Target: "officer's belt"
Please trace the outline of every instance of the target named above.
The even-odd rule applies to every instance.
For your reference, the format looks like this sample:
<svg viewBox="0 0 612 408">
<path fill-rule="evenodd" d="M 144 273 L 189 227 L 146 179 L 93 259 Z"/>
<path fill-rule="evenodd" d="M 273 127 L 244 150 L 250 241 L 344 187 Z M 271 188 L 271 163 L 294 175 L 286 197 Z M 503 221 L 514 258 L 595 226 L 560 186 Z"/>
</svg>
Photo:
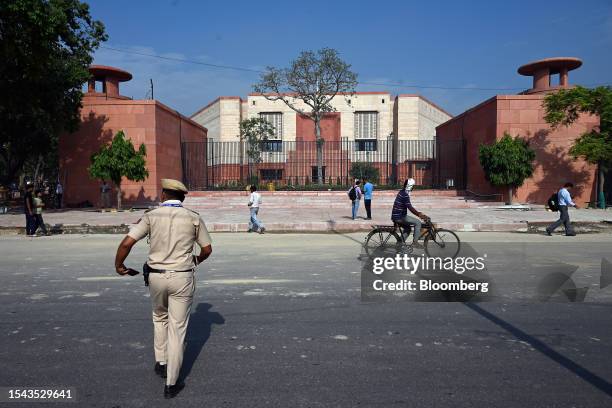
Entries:
<svg viewBox="0 0 612 408">
<path fill-rule="evenodd" d="M 147 267 L 149 273 L 157 273 L 176 272 L 189 272 L 193 271 L 193 267 L 192 269 L 184 270 L 169 270 L 159 269 L 155 269 L 149 266 Z"/>
</svg>

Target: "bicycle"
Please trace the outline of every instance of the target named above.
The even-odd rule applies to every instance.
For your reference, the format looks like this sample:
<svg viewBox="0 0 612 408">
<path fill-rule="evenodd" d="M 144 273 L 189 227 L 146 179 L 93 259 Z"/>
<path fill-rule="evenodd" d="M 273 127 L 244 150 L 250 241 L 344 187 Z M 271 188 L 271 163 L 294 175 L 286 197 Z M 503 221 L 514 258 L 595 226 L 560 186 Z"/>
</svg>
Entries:
<svg viewBox="0 0 612 408">
<path fill-rule="evenodd" d="M 404 226 L 404 230 L 402 233 L 402 225 L 394 222 L 393 226 L 385 225 L 374 225 L 372 231 L 366 236 L 364 247 L 367 254 L 370 258 L 383 253 L 388 249 L 395 253 L 404 251 L 410 254 L 413 250 L 412 240 L 407 240 L 413 228 Z M 456 233 L 449 230 L 436 227 L 429 217 L 422 223 L 421 233 L 419 239 L 424 239 L 424 250 L 427 256 L 432 257 L 454 258 L 458 255 L 461 245 L 460 240 Z"/>
</svg>

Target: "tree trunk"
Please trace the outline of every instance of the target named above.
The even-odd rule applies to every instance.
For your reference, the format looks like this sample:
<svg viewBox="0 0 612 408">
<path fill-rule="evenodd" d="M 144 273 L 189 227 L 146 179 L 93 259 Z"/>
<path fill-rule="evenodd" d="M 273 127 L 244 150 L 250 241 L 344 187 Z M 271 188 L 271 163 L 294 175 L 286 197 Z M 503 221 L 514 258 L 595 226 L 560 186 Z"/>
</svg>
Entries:
<svg viewBox="0 0 612 408">
<path fill-rule="evenodd" d="M 122 206 L 122 194 L 120 182 L 116 184 L 117 194 L 117 210 L 120 211 Z"/>
<path fill-rule="evenodd" d="M 321 139 L 320 118 L 319 116 L 315 116 L 315 123 L 316 143 L 317 165 L 317 172 L 318 184 L 321 185 L 323 184 L 323 169 L 322 165 L 323 159 L 323 154 L 322 150 L 323 144 L 323 140 Z"/>
<path fill-rule="evenodd" d="M 508 200 L 507 204 L 512 205 L 513 203 L 513 190 L 512 186 L 508 186 Z"/>
<path fill-rule="evenodd" d="M 39 176 L 40 168 L 42 164 L 43 160 L 42 154 L 40 154 L 38 158 L 37 163 L 35 168 L 34 177 L 34 187 L 36 191 L 39 188 L 38 181 Z"/>
<path fill-rule="evenodd" d="M 597 196 L 598 208 L 602 208 L 605 209 L 606 207 L 606 203 L 604 191 L 605 177 L 604 167 L 602 163 L 600 163 L 602 162 L 598 163 L 598 191 Z"/>
</svg>

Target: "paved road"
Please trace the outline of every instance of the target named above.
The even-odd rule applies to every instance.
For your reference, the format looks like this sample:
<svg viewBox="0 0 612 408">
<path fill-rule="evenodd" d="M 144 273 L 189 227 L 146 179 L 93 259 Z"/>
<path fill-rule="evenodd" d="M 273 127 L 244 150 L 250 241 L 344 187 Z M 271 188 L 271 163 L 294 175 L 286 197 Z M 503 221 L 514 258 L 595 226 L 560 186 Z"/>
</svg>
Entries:
<svg viewBox="0 0 612 408">
<path fill-rule="evenodd" d="M 600 407 L 612 405 L 612 303 L 599 299 L 582 303 L 436 303 L 402 302 L 368 303 L 360 301 L 360 242 L 364 235 L 292 235 L 214 234 L 214 254 L 199 272 L 198 288 L 189 330 L 184 371 L 187 387 L 174 401 L 162 401 L 162 381 L 153 375 L 152 331 L 148 296 L 140 278 L 115 277 L 111 264 L 120 236 L 62 236 L 46 238 L 0 237 L 1 274 L 0 305 L 0 386 L 51 386 L 76 387 L 79 406 L 104 407 L 204 407 L 270 407 L 402 407 Z M 547 238 L 533 235 L 490 233 L 462 233 L 465 242 L 538 242 Z M 576 237 L 576 243 L 612 243 L 612 235 L 593 234 Z M 145 260 L 146 245 L 139 243 L 128 264 L 136 267 Z M 546 240 L 560 245 L 568 241 L 560 236 Z"/>
</svg>

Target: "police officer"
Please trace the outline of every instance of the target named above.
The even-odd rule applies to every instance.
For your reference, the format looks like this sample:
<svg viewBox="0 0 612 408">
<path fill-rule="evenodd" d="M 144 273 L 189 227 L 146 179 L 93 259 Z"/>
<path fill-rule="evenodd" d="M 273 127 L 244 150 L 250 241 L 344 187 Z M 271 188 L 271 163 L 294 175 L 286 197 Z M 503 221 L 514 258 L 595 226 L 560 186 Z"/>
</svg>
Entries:
<svg viewBox="0 0 612 408">
<path fill-rule="evenodd" d="M 160 207 L 145 214 L 139 222 L 122 241 L 117 251 L 115 262 L 116 272 L 121 275 L 134 274 L 135 271 L 126 267 L 124 262 L 136 242 L 149 235 L 150 239 L 150 248 L 147 263 L 143 266 L 150 272 L 149 279 L 150 296 L 152 301 L 154 330 L 155 372 L 167 381 L 164 390 L 164 398 L 174 398 L 184 385 L 177 382 L 183 358 L 184 343 L 195 287 L 194 271 L 196 266 L 209 257 L 212 252 L 210 236 L 202 219 L 197 213 L 187 209 L 182 206 L 187 190 L 183 183 L 170 179 L 162 179 L 162 202 Z M 195 242 L 201 248 L 199 255 L 192 255 Z"/>
</svg>

